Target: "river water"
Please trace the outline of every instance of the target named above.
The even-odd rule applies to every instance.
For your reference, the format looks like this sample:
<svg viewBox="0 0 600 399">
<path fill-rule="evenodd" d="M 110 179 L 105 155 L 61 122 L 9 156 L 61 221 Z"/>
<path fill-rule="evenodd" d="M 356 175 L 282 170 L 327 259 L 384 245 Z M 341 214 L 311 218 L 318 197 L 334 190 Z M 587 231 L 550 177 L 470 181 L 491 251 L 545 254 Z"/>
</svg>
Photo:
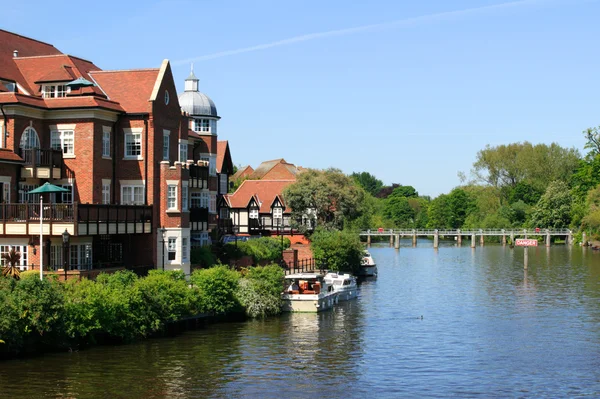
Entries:
<svg viewBox="0 0 600 399">
<path fill-rule="evenodd" d="M 153 339 L 130 345 L 99 347 L 74 353 L 64 353 L 0 363 L 0 398 L 357 398 L 536 397 L 600 397 L 600 253 L 578 247 L 529 248 L 527 272 L 523 266 L 523 250 L 491 245 L 477 248 L 442 246 L 436 252 L 427 241 L 413 249 L 404 241 L 399 251 L 385 247 L 372 247 L 371 252 L 379 268 L 379 279 L 361 282 L 359 298 L 322 314 L 288 314 L 270 320 L 215 324 L 171 338 Z"/>
</svg>

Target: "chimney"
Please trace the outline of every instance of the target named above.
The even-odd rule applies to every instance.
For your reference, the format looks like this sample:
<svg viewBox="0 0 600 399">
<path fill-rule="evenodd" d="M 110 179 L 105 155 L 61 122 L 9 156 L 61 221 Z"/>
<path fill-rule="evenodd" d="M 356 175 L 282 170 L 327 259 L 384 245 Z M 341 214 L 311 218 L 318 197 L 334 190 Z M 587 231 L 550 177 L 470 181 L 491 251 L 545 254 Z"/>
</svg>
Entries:
<svg viewBox="0 0 600 399">
<path fill-rule="evenodd" d="M 14 50 L 13 53 L 13 57 L 16 57 L 14 58 L 18 57 L 19 52 L 17 51 L 19 50 Z"/>
</svg>

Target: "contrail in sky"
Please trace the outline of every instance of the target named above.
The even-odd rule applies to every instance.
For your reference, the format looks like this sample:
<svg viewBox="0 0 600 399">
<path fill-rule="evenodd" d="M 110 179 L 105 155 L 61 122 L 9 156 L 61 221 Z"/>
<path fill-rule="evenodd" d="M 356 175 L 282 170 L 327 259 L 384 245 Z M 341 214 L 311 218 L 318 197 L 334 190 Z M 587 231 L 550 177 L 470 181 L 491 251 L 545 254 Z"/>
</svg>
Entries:
<svg viewBox="0 0 600 399">
<path fill-rule="evenodd" d="M 463 16 L 483 11 L 488 11 L 501 9 L 514 8 L 522 6 L 539 4 L 548 2 L 548 0 L 520 0 L 491 5 L 437 13 L 380 23 L 365 25 L 351 28 L 347 28 L 307 34 L 268 43 L 210 54 L 172 62 L 173 65 L 181 65 L 196 61 L 202 61 L 272 48 L 306 41 L 335 36 L 341 36 L 371 30 L 392 28 L 417 24 L 423 22 L 428 22 L 453 17 Z"/>
</svg>

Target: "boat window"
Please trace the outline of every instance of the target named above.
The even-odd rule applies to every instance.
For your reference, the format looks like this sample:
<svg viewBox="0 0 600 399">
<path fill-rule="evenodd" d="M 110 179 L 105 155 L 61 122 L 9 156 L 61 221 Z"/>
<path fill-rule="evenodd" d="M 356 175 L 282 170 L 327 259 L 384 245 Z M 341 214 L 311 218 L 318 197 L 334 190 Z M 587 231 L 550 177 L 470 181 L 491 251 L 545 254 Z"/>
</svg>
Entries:
<svg viewBox="0 0 600 399">
<path fill-rule="evenodd" d="M 333 285 L 342 285 L 342 281 L 336 280 L 333 282 Z"/>
<path fill-rule="evenodd" d="M 342 285 L 350 285 L 350 280 L 344 280 L 344 284 Z"/>
</svg>

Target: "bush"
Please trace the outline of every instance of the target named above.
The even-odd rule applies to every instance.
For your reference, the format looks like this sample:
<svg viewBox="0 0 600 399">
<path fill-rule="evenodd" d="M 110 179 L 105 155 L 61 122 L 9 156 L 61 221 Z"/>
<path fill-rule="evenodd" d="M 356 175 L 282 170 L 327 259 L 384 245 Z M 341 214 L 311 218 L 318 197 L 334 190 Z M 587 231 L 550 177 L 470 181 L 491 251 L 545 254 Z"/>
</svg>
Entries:
<svg viewBox="0 0 600 399">
<path fill-rule="evenodd" d="M 194 248 L 192 249 L 190 254 L 191 264 L 195 266 L 198 266 L 203 268 L 207 268 L 211 267 L 216 264 L 216 259 L 214 254 L 213 254 L 210 246 L 204 246 L 206 247 Z"/>
<path fill-rule="evenodd" d="M 280 314 L 282 306 L 281 291 L 282 293 L 284 272 L 277 264 L 263 267 L 255 267 L 248 269 L 247 273 L 240 281 L 237 296 L 240 302 L 245 309 L 246 315 L 256 318 L 257 317 L 263 318 L 268 316 Z"/>
<path fill-rule="evenodd" d="M 262 237 L 258 239 L 253 239 L 243 242 L 238 242 L 237 246 L 242 256 L 245 255 L 252 256 L 254 263 L 257 264 L 264 262 L 272 262 L 276 261 L 282 257 L 282 250 L 290 247 L 291 244 L 288 238 L 283 238 L 283 247 L 281 238 Z M 236 243 L 230 243 L 226 245 L 236 246 Z"/>
<path fill-rule="evenodd" d="M 360 243 L 358 235 L 348 231 L 344 231 L 317 229 L 311 237 L 311 247 L 316 263 L 331 271 L 347 271 L 355 274 L 359 269 L 363 255 L 363 249 Z"/>
<path fill-rule="evenodd" d="M 212 268 L 195 270 L 192 274 L 190 280 L 192 284 L 197 290 L 197 294 L 199 298 L 199 305 L 202 312 L 220 315 L 239 310 L 240 306 L 235 294 L 237 290 L 240 276 L 238 272 L 231 270 L 224 265 L 219 265 Z"/>
</svg>

